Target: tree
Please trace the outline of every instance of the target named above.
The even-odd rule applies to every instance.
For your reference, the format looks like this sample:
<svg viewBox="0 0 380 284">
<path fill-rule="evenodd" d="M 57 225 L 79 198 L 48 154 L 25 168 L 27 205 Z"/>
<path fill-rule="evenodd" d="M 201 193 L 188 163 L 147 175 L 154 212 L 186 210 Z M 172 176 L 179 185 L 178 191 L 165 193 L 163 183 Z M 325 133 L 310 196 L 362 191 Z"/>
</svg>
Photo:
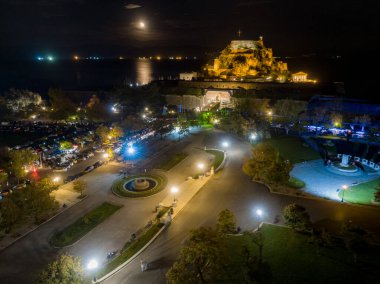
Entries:
<svg viewBox="0 0 380 284">
<path fill-rule="evenodd" d="M 11 172 L 18 180 L 26 176 L 27 172 L 25 171 L 27 166 L 31 165 L 30 164 L 38 159 L 37 155 L 32 152 L 31 150 L 23 149 L 21 150 L 13 150 L 9 152 L 10 161 L 9 168 Z"/>
<path fill-rule="evenodd" d="M 320 249 L 321 247 L 330 245 L 332 241 L 331 236 L 323 227 L 320 231 L 314 228 L 313 228 L 311 237 L 311 241 L 316 247 L 316 251 L 317 255 L 320 255 Z"/>
<path fill-rule="evenodd" d="M 80 284 L 84 283 L 84 270 L 80 258 L 71 256 L 71 255 L 65 253 L 60 256 L 54 261 L 48 265 L 46 269 L 41 272 L 38 282 L 42 284 L 48 283 L 49 284 Z"/>
<path fill-rule="evenodd" d="M 72 143 L 68 141 L 64 140 L 65 141 L 61 141 L 60 144 L 60 149 L 63 150 L 67 150 L 72 148 Z"/>
<path fill-rule="evenodd" d="M 211 228 L 202 227 L 192 231 L 188 242 L 185 247 L 182 248 L 178 259 L 169 270 L 166 275 L 168 283 L 205 283 L 210 281 L 217 282 L 221 277 L 225 271 L 223 267 L 225 261 L 223 239 L 219 233 L 219 232 Z"/>
<path fill-rule="evenodd" d="M 99 138 L 103 144 L 108 144 L 110 141 L 109 128 L 105 126 L 99 126 L 95 131 L 95 133 Z"/>
<path fill-rule="evenodd" d="M 80 193 L 80 197 L 83 197 L 83 193 L 85 190 L 87 186 L 87 184 L 83 181 L 78 179 L 73 182 L 73 190 L 79 193 Z"/>
<path fill-rule="evenodd" d="M 359 254 L 367 252 L 372 241 L 372 235 L 367 231 L 360 227 L 355 225 L 350 222 L 345 222 L 342 226 L 342 236 L 344 240 L 347 249 L 351 251 L 353 255 L 353 260 L 356 264 L 358 259 Z"/>
<path fill-rule="evenodd" d="M 70 116 L 76 114 L 76 110 L 77 108 L 76 106 L 71 100 L 62 90 L 58 89 L 49 89 L 48 94 L 50 102 L 52 106 L 51 118 L 54 119 L 58 120 L 62 120 L 66 119 Z"/>
<path fill-rule="evenodd" d="M 0 172 L 0 187 L 8 181 L 8 177 L 7 173 L 3 172 Z"/>
<path fill-rule="evenodd" d="M 42 178 L 42 179 L 35 183 L 35 187 L 40 190 L 46 192 L 50 193 L 53 191 L 58 189 L 59 187 L 60 186 L 56 183 L 50 178 Z"/>
<path fill-rule="evenodd" d="M 116 140 L 120 138 L 124 135 L 123 130 L 121 127 L 117 126 L 113 126 L 110 130 L 109 135 L 112 138 L 110 139 L 114 139 Z"/>
<path fill-rule="evenodd" d="M 21 213 L 21 211 L 19 207 L 15 204 L 11 198 L 5 198 L 1 203 L 0 211 L 2 218 L 0 225 L 1 228 L 5 229 L 6 233 L 7 232 L 11 231 L 12 227 L 17 223 L 20 221 Z"/>
<path fill-rule="evenodd" d="M 41 183 L 37 183 L 26 186 L 23 190 L 16 191 L 12 194 L 12 198 L 15 202 L 22 210 L 23 216 L 29 217 L 33 217 L 36 224 L 38 224 L 45 220 L 49 217 L 51 213 L 55 211 L 58 207 L 58 203 L 53 196 L 50 195 L 50 189 L 47 189 L 48 186 L 46 184 L 40 187 Z"/>
<path fill-rule="evenodd" d="M 374 202 L 380 202 L 380 190 L 379 189 L 375 191 L 374 196 Z"/>
<path fill-rule="evenodd" d="M 301 206 L 294 203 L 288 205 L 284 208 L 284 212 L 285 224 L 292 227 L 294 229 L 296 229 L 302 231 L 307 231 L 311 229 L 311 223 L 310 218 L 305 208 Z"/>
<path fill-rule="evenodd" d="M 237 232 L 236 231 L 236 220 L 234 215 L 229 209 L 225 209 L 219 213 L 217 223 L 217 227 L 218 231 L 224 234 L 233 233 Z"/>
<path fill-rule="evenodd" d="M 243 167 L 243 171 L 249 176 L 256 180 L 260 180 L 269 183 L 279 183 L 277 184 L 286 183 L 289 179 L 289 174 L 292 169 L 292 165 L 289 161 L 285 160 L 279 155 L 279 151 L 270 144 L 268 143 L 258 143 L 252 150 L 252 158 L 244 163 Z"/>
</svg>

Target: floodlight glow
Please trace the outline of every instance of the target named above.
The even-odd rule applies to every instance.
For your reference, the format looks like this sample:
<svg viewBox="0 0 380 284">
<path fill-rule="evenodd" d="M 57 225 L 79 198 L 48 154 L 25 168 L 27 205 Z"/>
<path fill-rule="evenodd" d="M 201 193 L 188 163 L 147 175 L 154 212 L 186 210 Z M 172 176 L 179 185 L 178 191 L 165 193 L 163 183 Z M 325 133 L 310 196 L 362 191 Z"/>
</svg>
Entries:
<svg viewBox="0 0 380 284">
<path fill-rule="evenodd" d="M 139 25 L 140 28 L 145 28 L 145 23 L 144 22 L 140 22 Z"/>
<path fill-rule="evenodd" d="M 345 190 L 349 187 L 347 185 L 343 185 L 342 188 L 343 189 Z"/>
<path fill-rule="evenodd" d="M 257 209 L 256 211 L 256 215 L 260 216 L 260 218 L 263 214 L 263 211 L 261 209 Z"/>
<path fill-rule="evenodd" d="M 53 61 L 55 59 L 51 56 L 49 56 L 46 58 L 50 61 Z"/>
<path fill-rule="evenodd" d="M 204 164 L 202 163 L 198 163 L 197 167 L 200 169 L 203 169 L 204 168 Z"/>
<path fill-rule="evenodd" d="M 178 126 L 175 127 L 175 132 L 179 133 L 178 132 L 180 131 L 180 127 Z"/>
<path fill-rule="evenodd" d="M 254 140 L 257 138 L 257 134 L 256 133 L 252 133 L 250 136 L 251 139 Z"/>
<path fill-rule="evenodd" d="M 94 259 L 92 259 L 92 261 L 91 259 L 87 265 L 87 268 L 90 270 L 96 269 L 98 266 L 98 262 Z"/>
<path fill-rule="evenodd" d="M 135 149 L 133 147 L 129 147 L 127 151 L 129 155 L 130 153 L 131 155 L 135 153 Z"/>
<path fill-rule="evenodd" d="M 103 158 L 108 158 L 109 157 L 109 153 L 104 153 L 103 156 Z"/>
</svg>

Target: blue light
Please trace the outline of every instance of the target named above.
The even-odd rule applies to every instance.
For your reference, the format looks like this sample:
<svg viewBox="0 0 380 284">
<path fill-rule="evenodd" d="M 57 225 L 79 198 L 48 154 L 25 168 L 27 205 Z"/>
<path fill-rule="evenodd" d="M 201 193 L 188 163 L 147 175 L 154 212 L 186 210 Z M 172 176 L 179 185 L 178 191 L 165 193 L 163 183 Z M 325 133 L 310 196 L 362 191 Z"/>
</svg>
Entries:
<svg viewBox="0 0 380 284">
<path fill-rule="evenodd" d="M 44 59 L 45 58 L 39 56 L 35 58 L 39 61 L 43 61 Z"/>
<path fill-rule="evenodd" d="M 128 147 L 128 151 L 127 149 L 128 154 L 133 155 L 135 152 L 135 148 L 131 147 Z"/>
</svg>

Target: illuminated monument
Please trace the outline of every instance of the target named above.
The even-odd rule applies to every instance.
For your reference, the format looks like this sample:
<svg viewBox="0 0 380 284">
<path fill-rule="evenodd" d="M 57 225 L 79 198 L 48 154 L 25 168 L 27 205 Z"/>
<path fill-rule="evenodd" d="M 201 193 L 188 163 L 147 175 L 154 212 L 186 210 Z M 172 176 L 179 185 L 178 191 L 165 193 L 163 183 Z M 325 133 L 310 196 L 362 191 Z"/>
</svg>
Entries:
<svg viewBox="0 0 380 284">
<path fill-rule="evenodd" d="M 214 65 L 207 65 L 205 69 L 208 77 L 232 80 L 245 80 L 261 78 L 268 81 L 273 81 L 275 80 L 284 82 L 288 79 L 289 73 L 286 63 L 276 60 L 273 56 L 272 49 L 264 46 L 263 38 L 261 36 L 259 40 L 233 40 L 220 54 L 214 61 Z"/>
</svg>

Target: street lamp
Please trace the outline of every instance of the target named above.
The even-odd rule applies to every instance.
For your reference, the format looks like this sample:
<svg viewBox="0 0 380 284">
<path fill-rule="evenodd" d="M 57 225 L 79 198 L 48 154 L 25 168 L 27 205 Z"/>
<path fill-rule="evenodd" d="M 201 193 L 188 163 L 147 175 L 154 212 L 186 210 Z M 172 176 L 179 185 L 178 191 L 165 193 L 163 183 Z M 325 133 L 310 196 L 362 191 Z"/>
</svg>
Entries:
<svg viewBox="0 0 380 284">
<path fill-rule="evenodd" d="M 127 149 L 128 153 L 128 154 L 133 155 L 135 153 L 135 149 L 132 147 L 128 147 L 128 151 Z"/>
<path fill-rule="evenodd" d="M 199 163 L 198 162 L 197 167 L 202 170 L 203 168 L 204 170 L 205 165 L 203 163 Z"/>
<path fill-rule="evenodd" d="M 98 263 L 97 260 L 93 259 L 91 259 L 87 265 L 87 269 L 89 270 L 93 270 L 93 271 L 98 267 Z M 97 281 L 95 271 L 94 273 L 94 277 L 92 281 L 94 283 L 98 282 Z"/>
<path fill-rule="evenodd" d="M 344 202 L 344 195 L 345 191 L 349 188 L 348 187 L 347 185 L 343 185 L 341 190 L 343 191 L 342 194 L 341 202 Z"/>
<path fill-rule="evenodd" d="M 175 195 L 177 192 L 178 194 L 178 188 L 176 186 L 172 186 L 171 189 L 171 193 L 173 193 L 174 201 L 175 203 L 177 201 Z"/>
<path fill-rule="evenodd" d="M 259 220 L 260 221 L 258 222 L 262 221 L 263 214 L 264 214 L 263 210 L 259 209 L 255 209 L 257 210 L 255 212 Z M 260 229 L 260 224 L 259 222 L 258 228 L 257 230 L 259 231 Z"/>
<path fill-rule="evenodd" d="M 257 136 L 257 134 L 256 133 L 252 133 L 250 136 L 250 137 L 252 140 L 256 140 Z"/>
<path fill-rule="evenodd" d="M 224 148 L 228 148 L 229 147 L 229 143 L 227 141 L 223 141 L 222 144 L 222 145 Z"/>
<path fill-rule="evenodd" d="M 52 180 L 54 183 L 58 183 L 59 182 L 61 178 L 59 176 L 55 176 Z"/>
<path fill-rule="evenodd" d="M 104 160 L 105 159 L 109 158 L 109 153 L 104 153 L 103 156 Z"/>
</svg>

